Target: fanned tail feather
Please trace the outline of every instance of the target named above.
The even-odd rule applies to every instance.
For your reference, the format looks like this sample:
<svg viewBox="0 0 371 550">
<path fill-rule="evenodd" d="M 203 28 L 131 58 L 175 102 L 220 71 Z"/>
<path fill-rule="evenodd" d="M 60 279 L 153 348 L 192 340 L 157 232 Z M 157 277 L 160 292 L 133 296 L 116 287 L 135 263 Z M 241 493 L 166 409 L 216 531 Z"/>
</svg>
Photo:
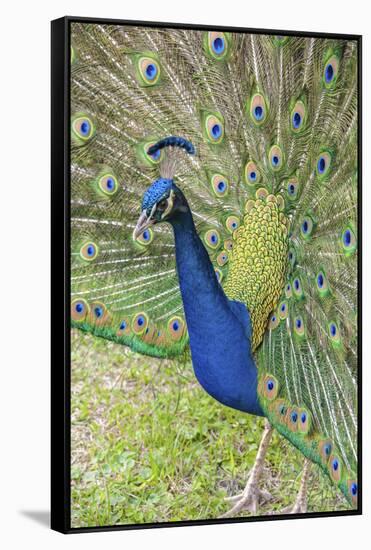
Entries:
<svg viewBox="0 0 371 550">
<path fill-rule="evenodd" d="M 237 231 L 249 209 L 249 202 L 273 195 L 288 225 L 288 252 L 285 282 L 256 355 L 260 378 L 259 391 L 261 403 L 271 423 L 309 458 L 319 464 L 354 505 L 357 497 L 357 337 L 357 68 L 356 63 L 357 45 L 354 41 L 182 30 L 72 24 L 72 112 L 72 205 L 72 298 L 71 311 L 73 326 L 133 347 L 140 352 L 158 356 L 171 356 L 183 353 L 189 343 L 175 267 L 174 244 L 170 229 L 163 225 L 146 231 L 135 243 L 132 238 L 141 198 L 146 188 L 158 177 L 160 166 L 167 153 L 163 147 L 149 149 L 169 136 L 180 136 L 194 145 L 197 155 L 184 155 L 177 166 L 176 181 L 186 194 L 198 229 L 223 286 L 228 280 L 228 257 L 234 245 Z"/>
</svg>

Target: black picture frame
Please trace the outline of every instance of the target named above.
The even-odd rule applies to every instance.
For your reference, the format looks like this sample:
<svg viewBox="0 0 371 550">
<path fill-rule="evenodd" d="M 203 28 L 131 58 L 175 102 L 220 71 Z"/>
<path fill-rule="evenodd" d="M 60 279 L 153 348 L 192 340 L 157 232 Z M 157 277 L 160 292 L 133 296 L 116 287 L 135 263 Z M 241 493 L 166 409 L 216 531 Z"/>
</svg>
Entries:
<svg viewBox="0 0 371 550">
<path fill-rule="evenodd" d="M 71 533 L 220 524 L 336 516 L 362 515 L 362 302 L 362 109 L 362 35 L 325 33 L 204 25 L 185 24 L 67 16 L 51 21 L 51 302 L 51 528 L 62 533 Z M 71 514 L 70 461 L 71 455 L 70 384 L 70 186 L 70 26 L 73 22 L 162 28 L 216 31 L 323 38 L 343 39 L 356 41 L 358 46 L 358 253 L 358 418 L 358 469 L 359 491 L 357 509 L 346 511 L 336 511 L 220 519 L 176 521 L 172 522 L 114 525 L 71 528 Z"/>
</svg>

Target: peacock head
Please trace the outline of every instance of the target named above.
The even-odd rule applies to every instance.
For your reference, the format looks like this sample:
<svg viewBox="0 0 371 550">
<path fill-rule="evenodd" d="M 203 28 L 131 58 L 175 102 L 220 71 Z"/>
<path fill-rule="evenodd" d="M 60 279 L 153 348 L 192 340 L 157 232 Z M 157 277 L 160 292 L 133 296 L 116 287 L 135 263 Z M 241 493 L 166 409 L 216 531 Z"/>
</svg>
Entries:
<svg viewBox="0 0 371 550">
<path fill-rule="evenodd" d="M 136 239 L 150 226 L 160 222 L 169 221 L 182 206 L 184 201 L 184 197 L 181 191 L 174 183 L 172 179 L 162 178 L 158 178 L 146 191 L 142 200 L 142 211 L 133 233 L 133 238 Z"/>
<path fill-rule="evenodd" d="M 153 182 L 151 186 L 146 190 L 142 200 L 142 211 L 133 233 L 133 239 L 136 240 L 148 227 L 157 223 L 166 221 L 171 222 L 175 215 L 187 208 L 187 202 L 181 190 L 174 184 L 173 177 L 176 164 L 176 159 L 171 152 L 181 148 L 191 155 L 195 154 L 195 150 L 192 143 L 181 137 L 171 136 L 161 140 L 148 149 L 148 153 L 152 155 L 161 149 L 166 148 L 170 148 L 170 154 L 161 165 L 161 177 Z"/>
</svg>

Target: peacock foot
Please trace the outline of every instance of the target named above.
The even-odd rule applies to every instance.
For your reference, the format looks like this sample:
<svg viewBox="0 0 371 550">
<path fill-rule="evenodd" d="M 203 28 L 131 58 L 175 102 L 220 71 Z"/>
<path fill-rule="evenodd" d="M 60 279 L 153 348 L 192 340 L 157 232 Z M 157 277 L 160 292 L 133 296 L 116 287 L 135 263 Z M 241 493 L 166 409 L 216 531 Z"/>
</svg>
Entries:
<svg viewBox="0 0 371 550">
<path fill-rule="evenodd" d="M 256 515 L 261 505 L 272 499 L 272 495 L 268 491 L 260 489 L 257 484 L 251 480 L 247 484 L 243 492 L 237 495 L 225 498 L 226 501 L 233 504 L 232 508 L 220 517 L 225 518 L 231 517 L 237 514 L 241 511 L 246 510 Z"/>
<path fill-rule="evenodd" d="M 243 510 L 248 510 L 253 514 L 257 514 L 258 509 L 263 502 L 266 502 L 272 498 L 269 492 L 259 488 L 259 483 L 262 471 L 264 465 L 264 461 L 267 450 L 272 434 L 273 429 L 267 420 L 254 465 L 250 472 L 246 486 L 243 492 L 237 495 L 231 497 L 227 497 L 226 500 L 234 504 L 231 509 L 221 516 L 222 519 L 231 517 Z"/>
<path fill-rule="evenodd" d="M 306 499 L 300 501 L 296 500 L 296 502 L 292 505 L 290 505 L 284 508 L 280 511 L 280 514 L 303 514 L 307 512 L 307 503 Z"/>
<path fill-rule="evenodd" d="M 307 490 L 309 477 L 310 467 L 311 462 L 307 459 L 305 459 L 302 478 L 299 491 L 296 500 L 293 504 L 286 507 L 279 513 L 283 514 L 303 514 L 307 512 Z"/>
</svg>

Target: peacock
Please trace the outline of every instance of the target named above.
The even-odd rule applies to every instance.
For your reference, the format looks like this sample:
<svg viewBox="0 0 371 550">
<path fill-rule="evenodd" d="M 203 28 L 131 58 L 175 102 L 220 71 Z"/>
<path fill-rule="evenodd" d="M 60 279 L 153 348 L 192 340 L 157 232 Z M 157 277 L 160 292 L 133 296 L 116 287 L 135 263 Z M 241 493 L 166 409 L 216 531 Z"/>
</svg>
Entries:
<svg viewBox="0 0 371 550">
<path fill-rule="evenodd" d="M 286 512 L 305 512 L 310 463 L 316 463 L 345 496 L 352 508 L 357 508 L 357 164 L 357 40 L 248 33 L 72 22 L 71 28 L 71 326 L 129 347 L 139 353 L 161 358 L 174 358 L 190 353 L 195 375 L 202 388 L 221 404 L 266 419 L 262 440 L 244 492 L 228 498 L 232 504 L 225 517 L 237 514 L 245 507 L 255 513 L 269 494 L 259 486 L 263 463 L 274 428 L 304 455 L 304 470 L 298 498 Z"/>
</svg>

